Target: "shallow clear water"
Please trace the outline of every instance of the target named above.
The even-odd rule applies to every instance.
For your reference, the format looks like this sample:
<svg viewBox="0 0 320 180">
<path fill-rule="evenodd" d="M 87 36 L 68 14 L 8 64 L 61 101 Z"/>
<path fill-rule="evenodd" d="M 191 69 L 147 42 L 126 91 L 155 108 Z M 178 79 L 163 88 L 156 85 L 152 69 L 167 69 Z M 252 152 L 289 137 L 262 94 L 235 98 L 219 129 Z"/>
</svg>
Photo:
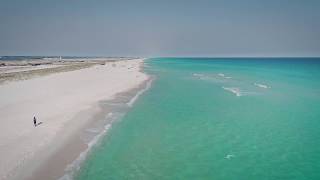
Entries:
<svg viewBox="0 0 320 180">
<path fill-rule="evenodd" d="M 214 179 L 218 180 L 251 179 L 263 180 L 268 179 L 320 179 L 320 59 L 238 59 L 160 58 L 146 61 L 146 72 L 157 76 L 151 88 L 143 94 L 121 121 L 115 122 L 109 132 L 93 150 L 76 175 L 76 179 L 135 179 L 139 180 L 162 179 Z"/>
</svg>

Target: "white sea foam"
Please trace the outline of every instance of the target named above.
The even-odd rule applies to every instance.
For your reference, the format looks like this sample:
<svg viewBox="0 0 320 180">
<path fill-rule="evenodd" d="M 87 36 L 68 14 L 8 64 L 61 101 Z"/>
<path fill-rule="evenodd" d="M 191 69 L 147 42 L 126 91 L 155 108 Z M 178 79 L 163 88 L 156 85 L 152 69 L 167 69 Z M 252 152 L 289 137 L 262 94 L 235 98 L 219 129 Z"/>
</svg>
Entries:
<svg viewBox="0 0 320 180">
<path fill-rule="evenodd" d="M 58 179 L 61 180 L 72 180 L 73 178 L 73 174 L 74 172 L 79 170 L 81 162 L 82 162 L 86 159 L 87 155 L 92 148 L 106 133 L 110 128 L 111 126 L 111 124 L 107 124 L 102 131 L 91 140 L 88 144 L 88 146 L 86 150 L 80 153 L 80 154 L 77 159 L 76 159 L 70 164 L 66 167 L 65 172 L 66 172 L 65 175 Z"/>
<path fill-rule="evenodd" d="M 193 76 L 199 77 L 203 76 L 203 74 L 193 73 Z"/>
<path fill-rule="evenodd" d="M 234 157 L 234 155 L 233 154 L 229 154 L 225 156 L 226 159 L 230 159 Z"/>
<path fill-rule="evenodd" d="M 223 89 L 233 93 L 237 96 L 238 96 L 238 97 L 243 95 L 240 89 L 235 87 L 222 87 Z"/>
<path fill-rule="evenodd" d="M 111 122 L 105 125 L 104 129 L 100 132 L 89 142 L 88 141 L 88 145 L 87 149 L 80 153 L 80 155 L 70 164 L 66 167 L 65 172 L 65 174 L 58 180 L 72 180 L 75 172 L 77 172 L 80 168 L 81 164 L 86 158 L 88 154 L 92 148 L 107 132 L 111 127 L 112 125 L 112 120 Z M 152 79 L 148 81 L 146 87 L 138 92 L 127 104 L 130 108 L 131 107 L 141 94 L 150 88 L 152 83 L 153 79 Z M 111 112 L 106 115 L 106 118 L 114 118 L 114 114 Z M 87 132 L 89 132 L 93 133 L 92 129 L 87 130 Z"/>
<path fill-rule="evenodd" d="M 210 77 L 204 74 L 194 73 L 192 75 L 197 78 L 201 80 L 206 80 L 210 79 Z"/>
<path fill-rule="evenodd" d="M 268 88 L 272 88 L 268 86 L 263 84 L 255 83 L 253 84 L 258 87 L 267 89 Z"/>
<path fill-rule="evenodd" d="M 149 79 L 151 80 L 148 80 L 146 87 L 138 92 L 127 104 L 130 108 L 131 107 L 141 94 L 142 94 L 150 88 L 152 83 L 153 79 Z"/>
<path fill-rule="evenodd" d="M 229 76 L 224 75 L 226 74 L 221 73 L 219 73 L 218 76 L 228 79 L 231 79 L 233 77 Z"/>
</svg>

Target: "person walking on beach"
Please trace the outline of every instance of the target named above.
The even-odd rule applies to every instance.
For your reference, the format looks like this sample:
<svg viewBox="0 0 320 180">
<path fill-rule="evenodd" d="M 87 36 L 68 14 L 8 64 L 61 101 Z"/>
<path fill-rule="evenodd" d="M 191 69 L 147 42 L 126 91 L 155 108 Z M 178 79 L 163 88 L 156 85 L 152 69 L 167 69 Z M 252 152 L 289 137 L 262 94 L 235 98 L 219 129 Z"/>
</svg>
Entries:
<svg viewBox="0 0 320 180">
<path fill-rule="evenodd" d="M 34 124 L 35 128 L 37 125 L 36 119 L 35 115 L 33 119 Z"/>
</svg>

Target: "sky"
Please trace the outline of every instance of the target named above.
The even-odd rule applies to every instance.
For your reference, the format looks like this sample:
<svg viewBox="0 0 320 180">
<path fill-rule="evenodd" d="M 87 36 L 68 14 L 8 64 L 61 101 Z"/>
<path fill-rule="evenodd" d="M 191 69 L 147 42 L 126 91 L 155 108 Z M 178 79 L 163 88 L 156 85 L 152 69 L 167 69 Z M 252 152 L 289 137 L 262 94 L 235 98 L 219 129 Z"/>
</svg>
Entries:
<svg viewBox="0 0 320 180">
<path fill-rule="evenodd" d="M 320 0 L 202 0 L 70 0 L 0 0 L 0 55 L 54 55 L 77 56 L 141 56 L 145 57 L 176 56 L 232 57 L 239 56 L 320 56 Z"/>
</svg>

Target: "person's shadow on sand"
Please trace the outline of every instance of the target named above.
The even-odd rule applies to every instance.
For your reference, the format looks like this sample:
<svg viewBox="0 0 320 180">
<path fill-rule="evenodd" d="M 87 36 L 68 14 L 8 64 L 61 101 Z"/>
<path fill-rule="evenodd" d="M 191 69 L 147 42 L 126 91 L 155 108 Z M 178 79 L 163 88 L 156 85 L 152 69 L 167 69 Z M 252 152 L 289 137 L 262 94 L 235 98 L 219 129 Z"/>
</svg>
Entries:
<svg viewBox="0 0 320 180">
<path fill-rule="evenodd" d="M 35 125 L 38 126 L 40 125 L 43 124 L 43 122 L 39 122 Z"/>
</svg>

